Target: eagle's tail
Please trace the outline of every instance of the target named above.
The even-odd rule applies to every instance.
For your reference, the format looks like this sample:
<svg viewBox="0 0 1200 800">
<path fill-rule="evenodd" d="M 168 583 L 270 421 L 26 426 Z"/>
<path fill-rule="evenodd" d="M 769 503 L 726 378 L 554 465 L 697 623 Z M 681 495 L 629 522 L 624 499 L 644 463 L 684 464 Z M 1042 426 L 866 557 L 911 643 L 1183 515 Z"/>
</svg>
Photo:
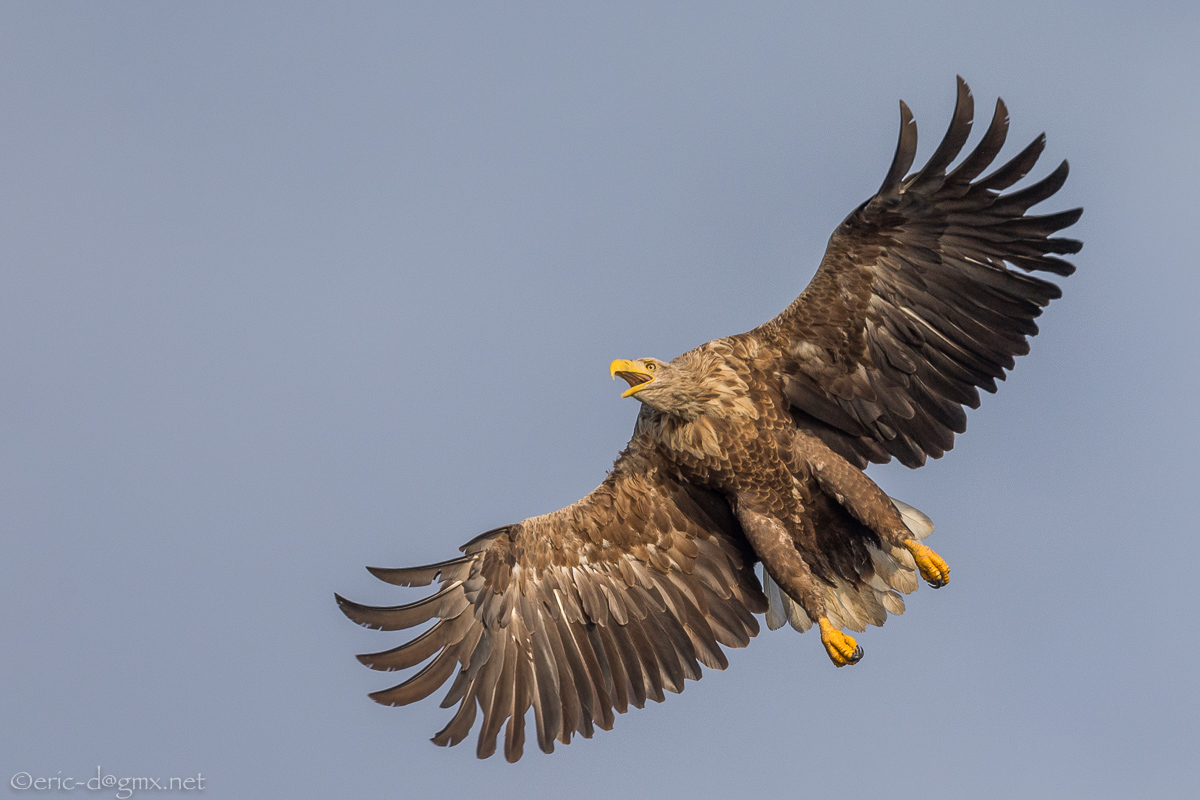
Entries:
<svg viewBox="0 0 1200 800">
<path fill-rule="evenodd" d="M 916 565 L 910 552 L 882 541 L 879 547 L 868 545 L 871 558 L 871 572 L 854 582 L 839 578 L 835 586 L 823 585 L 826 612 L 833 626 L 862 632 L 868 623 L 881 627 L 889 613 L 896 615 L 904 613 L 905 607 L 901 594 L 912 593 L 918 586 Z M 766 619 L 769 629 L 776 630 L 788 622 L 796 631 L 805 632 L 814 624 L 803 608 L 784 593 L 764 570 L 763 585 L 768 601 Z M 925 539 L 935 528 L 929 517 L 915 508 L 891 497 L 903 521 L 916 539 Z"/>
</svg>

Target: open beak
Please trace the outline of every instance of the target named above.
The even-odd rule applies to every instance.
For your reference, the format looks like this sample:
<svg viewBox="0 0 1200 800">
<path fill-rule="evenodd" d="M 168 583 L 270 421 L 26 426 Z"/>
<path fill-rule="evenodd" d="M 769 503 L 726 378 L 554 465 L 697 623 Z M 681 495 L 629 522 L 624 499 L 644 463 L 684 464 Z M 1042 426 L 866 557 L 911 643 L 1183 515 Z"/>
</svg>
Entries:
<svg viewBox="0 0 1200 800">
<path fill-rule="evenodd" d="M 610 374 L 612 378 L 620 377 L 629 383 L 629 388 L 622 394 L 622 398 L 629 397 L 651 383 L 654 379 L 654 375 L 631 361 L 618 359 L 611 362 L 610 367 Z"/>
</svg>

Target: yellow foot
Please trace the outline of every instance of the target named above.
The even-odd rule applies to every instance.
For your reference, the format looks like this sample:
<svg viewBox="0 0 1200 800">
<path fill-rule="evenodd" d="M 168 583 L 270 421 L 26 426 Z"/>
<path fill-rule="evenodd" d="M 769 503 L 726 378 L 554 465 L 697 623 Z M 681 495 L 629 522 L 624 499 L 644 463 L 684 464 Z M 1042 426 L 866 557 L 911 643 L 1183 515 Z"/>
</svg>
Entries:
<svg viewBox="0 0 1200 800">
<path fill-rule="evenodd" d="M 948 584 L 950 570 L 946 562 L 935 552 L 930 548 L 912 539 L 903 542 L 905 548 L 912 554 L 922 576 L 930 586 L 936 589 Z"/>
<path fill-rule="evenodd" d="M 821 617 L 818 621 L 820 627 L 821 639 L 830 658 L 836 667 L 840 667 L 857 663 L 863 656 L 863 649 L 857 645 L 855 639 L 843 633 L 832 625 L 826 617 Z"/>
</svg>

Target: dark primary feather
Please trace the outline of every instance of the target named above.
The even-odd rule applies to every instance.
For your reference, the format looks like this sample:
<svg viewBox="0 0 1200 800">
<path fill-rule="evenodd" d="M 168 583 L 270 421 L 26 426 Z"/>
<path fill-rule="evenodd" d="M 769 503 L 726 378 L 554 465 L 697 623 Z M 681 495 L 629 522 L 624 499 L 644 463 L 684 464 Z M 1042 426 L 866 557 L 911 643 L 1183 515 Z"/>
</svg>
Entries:
<svg viewBox="0 0 1200 800">
<path fill-rule="evenodd" d="M 1079 252 L 1081 242 L 1051 235 L 1079 220 L 1081 208 L 1040 216 L 1026 214 L 1029 208 L 1057 193 L 1068 175 L 1066 161 L 1043 179 L 1019 191 L 1001 194 L 1031 171 L 1045 145 L 1044 135 L 986 177 L 975 180 L 995 160 L 1007 137 L 1008 113 L 999 100 L 991 124 L 974 150 L 954 170 L 946 171 L 967 142 L 973 118 L 973 99 L 965 82 L 959 77 L 957 105 L 948 132 L 924 168 L 908 175 L 917 147 L 916 127 L 908 107 L 901 102 L 901 132 L 893 162 L 878 193 L 848 216 L 833 234 L 820 268 L 804 292 L 781 315 L 744 336 L 760 337 L 785 353 L 779 368 L 797 426 L 822 438 L 833 449 L 859 467 L 896 458 L 914 468 L 952 448 L 954 435 L 965 430 L 964 406 L 978 407 L 980 388 L 993 393 L 1017 355 L 1028 353 L 1027 338 L 1038 332 L 1034 319 L 1061 292 L 1055 284 L 1010 269 L 1070 275 L 1074 265 L 1055 256 Z"/>
<path fill-rule="evenodd" d="M 409 642 L 392 649 L 359 657 L 369 668 L 388 671 L 411 668 L 432 657 L 422 669 L 402 683 L 371 695 L 380 704 L 403 705 L 425 698 L 453 678 L 444 706 L 459 706 L 449 724 L 433 738 L 436 744 L 453 745 L 465 738 L 478 715 L 483 716 L 477 753 L 490 756 L 503 726 L 505 757 L 514 761 L 523 753 L 525 715 L 532 709 L 539 748 L 548 752 L 577 733 L 590 738 L 595 727 L 611 728 L 614 714 L 682 690 L 685 680 L 700 678 L 702 665 L 721 670 L 728 664 L 720 646 L 743 647 L 759 631 L 755 616 L 766 608 L 750 555 L 726 502 L 717 495 L 671 480 L 646 458 L 626 451 L 604 483 L 588 497 L 563 510 L 492 531 L 464 547 L 465 556 L 425 567 L 371 570 L 378 578 L 397 585 L 420 586 L 439 580 L 441 589 L 427 598 L 402 606 L 372 608 L 337 597 L 342 612 L 361 625 L 386 630 L 407 629 L 435 619 L 434 625 Z"/>
</svg>

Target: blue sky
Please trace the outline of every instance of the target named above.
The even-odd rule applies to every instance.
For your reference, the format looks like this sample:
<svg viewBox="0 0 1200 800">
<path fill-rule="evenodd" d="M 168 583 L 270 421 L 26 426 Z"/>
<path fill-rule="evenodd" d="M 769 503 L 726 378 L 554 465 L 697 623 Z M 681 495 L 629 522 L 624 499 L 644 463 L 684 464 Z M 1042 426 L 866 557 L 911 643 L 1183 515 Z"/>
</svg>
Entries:
<svg viewBox="0 0 1200 800">
<path fill-rule="evenodd" d="M 0 774 L 181 777 L 203 773 L 206 797 L 398 796 L 718 796 L 1057 797 L 1193 796 L 1200 783 L 1195 572 L 1197 266 L 1194 245 L 1200 178 L 1200 13 L 1194 4 L 731 3 L 608 4 L 5 4 L 0 7 L 0 597 Z M 914 594 L 906 614 L 860 636 L 867 657 L 853 669 L 833 670 L 815 636 L 768 631 L 678 697 L 619 718 L 615 730 L 512 766 L 426 741 L 449 717 L 435 702 L 383 709 L 365 695 L 390 684 L 352 659 L 401 639 L 352 626 L 334 607 L 332 593 L 389 605 L 410 598 L 361 569 L 438 561 L 482 530 L 561 507 L 595 487 L 628 437 L 637 407 L 606 374 L 613 357 L 674 356 L 708 339 L 749 329 L 783 309 L 807 282 L 836 223 L 880 185 L 896 141 L 899 97 L 914 109 L 926 158 L 950 120 L 956 73 L 970 81 L 981 117 L 1003 95 L 1013 116 L 1008 155 L 1045 130 L 1050 140 L 1040 175 L 1068 157 L 1072 178 L 1045 210 L 1084 206 L 1078 270 L 1041 320 L 1042 332 L 997 396 L 987 396 L 952 453 L 920 470 L 872 467 L 874 480 L 935 519 L 933 545 L 955 569 L 950 588 Z"/>
</svg>

